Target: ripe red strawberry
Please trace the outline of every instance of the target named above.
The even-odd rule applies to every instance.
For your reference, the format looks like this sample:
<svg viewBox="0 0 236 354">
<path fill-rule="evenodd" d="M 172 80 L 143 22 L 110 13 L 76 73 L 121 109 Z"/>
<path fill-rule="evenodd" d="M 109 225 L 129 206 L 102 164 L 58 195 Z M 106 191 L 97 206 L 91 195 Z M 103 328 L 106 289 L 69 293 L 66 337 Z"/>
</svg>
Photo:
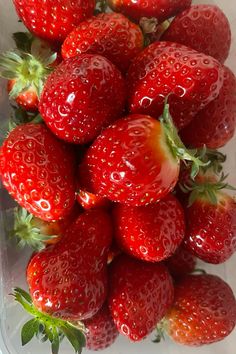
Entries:
<svg viewBox="0 0 236 354">
<path fill-rule="evenodd" d="M 124 16 L 122 14 L 110 13 L 102 13 L 97 16 L 89 19 L 83 22 L 74 30 L 67 37 L 62 46 L 62 57 L 67 58 L 72 57 L 78 54 L 85 53 L 99 54 L 104 56 L 116 65 L 121 71 L 125 72 L 128 68 L 132 59 L 142 50 L 144 39 L 140 27 L 130 21 Z"/>
<path fill-rule="evenodd" d="M 82 144 L 91 141 L 100 133 L 101 129 L 105 127 L 120 117 L 123 111 L 125 103 L 125 83 L 119 70 L 107 59 L 99 55 L 85 54 L 68 59 L 61 63 L 52 74 L 48 77 L 40 100 L 39 109 L 42 116 L 49 128 L 60 138 L 69 142 Z"/>
<path fill-rule="evenodd" d="M 113 201 L 123 203 L 134 206 L 141 206 L 156 202 L 165 197 L 174 187 L 178 180 L 180 160 L 185 159 L 194 161 L 193 169 L 196 173 L 201 162 L 187 151 L 180 140 L 169 116 L 168 105 L 166 105 L 162 123 L 148 116 L 135 114 L 119 120 L 103 131 L 99 137 L 93 143 L 88 150 L 80 167 L 83 174 L 87 176 L 93 193 L 103 196 Z"/>
<path fill-rule="evenodd" d="M 149 17 L 147 18 L 153 17 L 157 18 L 159 22 L 161 22 L 176 15 L 178 13 L 187 8 L 191 5 L 191 0 L 158 0 L 160 1 L 150 0 L 145 1 L 139 0 L 135 1 L 127 0 L 108 0 L 109 5 L 113 10 L 117 12 L 121 12 L 127 16 L 137 21 L 138 21 L 143 17 Z"/>
<path fill-rule="evenodd" d="M 34 112 L 38 110 L 38 102 L 39 104 L 38 94 L 35 88 L 31 86 L 29 89 L 24 90 L 16 96 L 14 95 L 16 103 L 20 106 L 24 108 L 25 110 Z M 9 94 L 11 93 L 14 88 L 14 87 L 16 84 L 16 79 L 12 79 L 14 80 L 9 80 L 8 83 L 7 89 Z"/>
<path fill-rule="evenodd" d="M 95 0 L 78 0 L 74 1 L 66 0 L 49 0 L 45 1 L 37 0 L 13 0 L 18 15 L 30 32 L 31 32 L 37 36 L 52 41 L 61 41 L 81 22 L 92 15 L 95 8 Z"/>
<path fill-rule="evenodd" d="M 109 207 L 110 203 L 108 199 L 94 194 L 83 190 L 79 190 L 77 193 L 76 197 L 79 204 L 86 210 L 93 209 L 91 208 L 96 208 L 100 207 L 105 208 Z"/>
<path fill-rule="evenodd" d="M 230 334 L 234 328 L 236 323 L 236 301 L 234 295 L 230 286 L 217 276 L 205 274 L 206 275 L 189 275 L 182 279 L 175 287 L 175 297 L 174 304 L 165 317 L 165 328 L 169 336 L 175 341 L 181 344 L 193 346 L 199 346 L 216 342 L 222 340 Z"/>
<path fill-rule="evenodd" d="M 107 292 L 107 276 L 106 269 L 108 253 L 112 238 L 112 227 L 110 217 L 102 210 L 91 210 L 80 215 L 74 223 L 69 227 L 60 242 L 34 255 L 30 261 L 27 268 L 27 277 L 33 302 L 37 309 L 41 311 L 66 320 L 75 321 L 89 318 L 96 314 L 103 304 L 106 298 Z"/>
<path fill-rule="evenodd" d="M 151 333 L 157 324 L 163 317 L 173 301 L 174 294 L 172 280 L 166 268 L 163 264 L 151 264 L 139 261 L 123 255 L 113 261 L 110 268 L 110 292 L 108 297 L 110 310 L 114 321 L 120 333 L 126 336 L 133 341 L 137 341 L 141 340 Z"/>
<path fill-rule="evenodd" d="M 0 166 L 2 182 L 5 187 L 14 199 L 23 207 L 35 216 L 48 221 L 53 220 L 57 220 L 66 216 L 70 211 L 73 206 L 75 199 L 75 159 L 74 152 L 71 147 L 60 141 L 48 130 L 44 124 L 29 124 L 21 125 L 12 130 L 2 145 L 0 155 Z"/>
<path fill-rule="evenodd" d="M 233 137 L 236 125 L 236 78 L 232 71 L 226 67 L 223 67 L 224 71 L 224 81 L 218 97 L 210 103 L 202 110 L 201 110 L 187 127 L 181 131 L 181 137 L 186 144 L 193 147 L 201 147 L 205 145 L 210 148 L 215 149 L 223 146 Z"/>
<path fill-rule="evenodd" d="M 192 192 L 190 195 L 191 206 L 185 208 L 186 220 L 187 222 L 185 244 L 189 250 L 199 258 L 206 262 L 216 264 L 224 262 L 236 251 L 236 202 L 231 196 L 221 191 L 224 188 L 229 186 L 224 182 L 224 178 L 217 182 L 213 182 L 206 178 L 201 181 L 196 182 L 189 188 L 192 188 Z"/>
<path fill-rule="evenodd" d="M 170 111 L 177 129 L 181 129 L 189 123 L 200 109 L 204 108 L 207 104 L 217 97 L 222 86 L 223 82 L 223 69 L 219 62 L 215 59 L 209 56 L 197 52 L 180 44 L 168 42 L 156 42 L 150 45 L 133 60 L 128 72 L 127 80 L 129 88 L 129 108 L 130 112 L 147 114 L 159 118 L 163 109 L 164 100 L 167 95 L 171 94 L 168 101 L 170 105 Z"/>
<path fill-rule="evenodd" d="M 196 51 L 204 53 L 213 57 L 222 63 L 224 63 L 228 56 L 231 43 L 231 33 L 229 21 L 225 15 L 219 7 L 214 5 L 206 5 L 200 4 L 198 5 L 194 5 L 177 15 L 167 30 L 162 37 L 162 40 L 180 43 L 196 50 Z"/>
<path fill-rule="evenodd" d="M 165 259 L 174 253 L 182 241 L 185 235 L 185 223 L 183 210 L 179 202 L 173 195 L 169 194 L 158 203 L 140 207 L 135 207 L 119 204 L 115 204 L 113 210 L 113 214 L 115 229 L 115 234 L 118 245 L 126 252 L 131 255 L 145 261 L 158 262 Z"/>
<path fill-rule="evenodd" d="M 86 347 L 90 350 L 96 351 L 98 350 L 102 350 L 111 346 L 115 341 L 119 334 L 112 318 L 106 302 L 96 315 L 89 319 L 84 321 L 85 326 L 87 331 L 86 336 Z"/>
<path fill-rule="evenodd" d="M 175 278 L 179 278 L 185 276 L 185 275 L 194 271 L 196 264 L 196 257 L 189 252 L 182 244 L 173 255 L 165 261 L 165 265 L 166 265 L 171 275 Z"/>
</svg>

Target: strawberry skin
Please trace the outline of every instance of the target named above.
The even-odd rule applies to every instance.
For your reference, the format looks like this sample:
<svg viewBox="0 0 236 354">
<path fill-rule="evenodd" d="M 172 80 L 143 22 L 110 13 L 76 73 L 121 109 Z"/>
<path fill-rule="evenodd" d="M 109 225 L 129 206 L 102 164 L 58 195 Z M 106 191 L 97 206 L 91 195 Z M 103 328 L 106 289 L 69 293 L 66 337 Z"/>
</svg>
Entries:
<svg viewBox="0 0 236 354">
<path fill-rule="evenodd" d="M 36 91 L 33 87 L 29 87 L 31 88 L 26 89 L 15 98 L 16 103 L 27 111 L 34 112 L 38 110 L 38 105 L 39 101 L 37 92 Z M 9 79 L 7 89 L 9 94 L 12 91 L 15 84 L 15 80 L 10 80 Z"/>
<path fill-rule="evenodd" d="M 203 197 L 198 197 L 192 205 L 188 208 L 186 208 L 186 214 L 187 226 L 185 244 L 189 249 L 193 253 L 199 258 L 206 262 L 216 264 L 224 262 L 229 259 L 236 250 L 236 203 L 232 197 L 222 192 L 217 192 L 217 204 L 212 203 Z"/>
<path fill-rule="evenodd" d="M 222 86 L 223 82 L 223 70 L 221 65 L 216 59 L 196 51 L 180 44 L 168 42 L 155 42 L 142 51 L 133 61 L 128 71 L 127 81 L 129 89 L 129 109 L 131 113 L 139 113 L 148 114 L 154 117 L 159 118 L 163 110 L 164 100 L 167 95 L 171 94 L 168 101 L 170 105 L 170 112 L 177 128 L 181 129 L 189 123 L 200 109 L 204 108 L 207 104 L 217 97 Z"/>
<path fill-rule="evenodd" d="M 114 260 L 110 267 L 110 292 L 108 297 L 110 310 L 114 321 L 120 333 L 126 336 L 133 341 L 139 341 L 143 339 L 152 332 L 156 325 L 163 317 L 173 301 L 174 294 L 172 280 L 165 266 L 161 264 L 151 264 L 139 261 L 123 255 Z"/>
<path fill-rule="evenodd" d="M 81 190 L 77 193 L 76 198 L 77 200 L 80 205 L 86 210 L 92 209 L 95 208 L 107 208 L 111 205 L 110 204 L 109 200 L 105 198 L 86 191 Z"/>
<path fill-rule="evenodd" d="M 2 180 L 3 184 L 13 198 L 23 207 L 35 216 L 47 221 L 53 220 L 57 220 L 66 216 L 72 208 L 75 200 L 75 159 L 74 152 L 71 147 L 60 141 L 48 130 L 44 124 L 32 124 L 28 123 L 17 127 L 11 131 L 1 147 L 0 160 L 0 167 Z"/>
<path fill-rule="evenodd" d="M 49 0 L 45 1 L 37 0 L 13 0 L 18 15 L 30 32 L 41 38 L 52 41 L 61 41 L 81 22 L 92 15 L 95 8 L 95 0 L 78 0 L 74 1 L 66 0 Z"/>
<path fill-rule="evenodd" d="M 105 127 L 120 117 L 124 108 L 126 95 L 125 91 L 125 83 L 119 70 L 107 59 L 99 55 L 85 54 L 68 59 L 61 63 L 48 78 L 45 84 L 43 92 L 40 99 L 39 110 L 45 122 L 52 131 L 55 134 L 60 138 L 69 142 L 83 144 L 91 141 L 100 133 L 101 129 Z"/>
<path fill-rule="evenodd" d="M 202 4 L 198 5 L 194 5 L 177 15 L 167 30 L 162 37 L 162 40 L 180 43 L 194 49 L 199 52 L 201 52 L 216 58 L 219 62 L 224 63 L 228 56 L 231 43 L 231 31 L 228 19 L 219 7 L 214 5 L 205 5 Z"/>
<path fill-rule="evenodd" d="M 179 171 L 179 162 L 172 154 L 170 149 L 166 141 L 164 130 L 160 122 L 148 116 L 135 114 L 137 115 L 131 115 L 119 120 L 102 132 L 88 150 L 80 167 L 82 173 L 88 177 L 93 193 L 103 196 L 113 201 L 123 203 L 134 206 L 140 206 L 157 202 L 172 190 L 177 182 Z"/>
<path fill-rule="evenodd" d="M 184 238 L 185 232 L 185 223 L 183 210 L 179 202 L 173 195 L 169 194 L 158 203 L 140 207 L 135 207 L 119 204 L 114 205 L 113 213 L 115 228 L 115 234 L 118 245 L 126 252 L 132 256 L 145 261 L 158 262 L 163 260 L 173 254 Z"/>
<path fill-rule="evenodd" d="M 112 227 L 110 218 L 103 210 L 94 210 L 84 213 L 69 227 L 61 241 L 57 244 L 49 247 L 33 256 L 30 261 L 27 268 L 27 277 L 33 302 L 37 309 L 48 314 L 68 320 L 76 320 L 86 319 L 95 315 L 102 306 L 106 298 L 107 292 L 107 272 L 106 268 L 108 252 L 112 237 Z"/>
<path fill-rule="evenodd" d="M 235 76 L 231 70 L 224 66 L 224 81 L 218 97 L 210 103 L 202 110 L 201 110 L 187 127 L 180 132 L 181 137 L 186 145 L 194 147 L 201 147 L 205 145 L 209 148 L 215 149 L 223 146 L 233 137 L 236 124 L 236 80 Z"/>
<path fill-rule="evenodd" d="M 119 334 L 109 311 L 107 303 L 106 302 L 96 315 L 91 318 L 84 321 L 85 326 L 87 331 L 86 338 L 86 345 L 87 349 L 95 351 L 105 349 L 111 346 L 115 341 Z"/>
<path fill-rule="evenodd" d="M 182 244 L 173 255 L 165 261 L 165 265 L 166 265 L 170 273 L 175 279 L 178 278 L 182 277 L 189 273 L 191 273 L 194 271 L 196 264 L 196 257 L 189 252 Z"/>
<path fill-rule="evenodd" d="M 165 318 L 165 328 L 170 337 L 175 341 L 181 344 L 193 346 L 199 346 L 216 342 L 222 340 L 231 333 L 235 326 L 236 322 L 236 301 L 230 286 L 217 276 L 205 274 L 206 275 L 189 275 L 182 279 L 175 287 L 175 298 L 174 303 Z"/>
<path fill-rule="evenodd" d="M 117 12 L 121 12 L 125 15 L 133 19 L 134 20 L 139 21 L 143 17 L 149 18 L 153 17 L 157 18 L 158 22 L 161 22 L 167 19 L 176 15 L 177 13 L 182 11 L 187 8 L 191 5 L 191 0 L 158 0 L 160 1 L 153 0 L 149 0 L 145 1 L 139 0 L 135 1 L 129 0 L 108 0 L 109 5 L 113 10 Z"/>
<path fill-rule="evenodd" d="M 82 53 L 86 53 L 99 54 L 104 56 L 112 62 L 123 72 L 127 70 L 133 57 L 137 55 L 142 50 L 144 42 L 143 35 L 140 27 L 130 21 L 124 16 L 122 14 L 110 13 L 102 13 L 83 22 L 74 30 L 67 37 L 62 46 L 62 55 L 64 59 L 75 56 Z"/>
</svg>

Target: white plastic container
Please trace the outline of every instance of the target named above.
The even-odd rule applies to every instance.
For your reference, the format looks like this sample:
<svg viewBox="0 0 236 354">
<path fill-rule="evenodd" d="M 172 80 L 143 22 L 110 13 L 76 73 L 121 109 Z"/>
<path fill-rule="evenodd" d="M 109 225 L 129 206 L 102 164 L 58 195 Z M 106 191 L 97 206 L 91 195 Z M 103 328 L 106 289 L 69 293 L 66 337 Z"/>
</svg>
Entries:
<svg viewBox="0 0 236 354">
<path fill-rule="evenodd" d="M 31 252 L 30 250 L 20 251 L 15 247 L 14 240 L 10 242 L 6 235 L 6 231 L 12 223 L 12 210 L 13 203 L 4 189 L 0 189 L 0 354 L 51 354 L 49 343 L 41 344 L 36 339 L 23 348 L 21 345 L 20 332 L 22 325 L 28 317 L 24 312 L 20 305 L 16 304 L 10 294 L 14 286 L 19 286 L 27 289 L 25 278 L 25 268 Z M 214 354 L 236 354 L 236 328 L 231 335 L 223 341 L 218 343 L 200 348 L 193 348 L 181 346 L 171 342 L 168 338 L 160 344 L 155 344 L 150 340 L 154 338 L 154 335 L 142 342 L 136 344 L 130 343 L 124 338 L 120 337 L 112 347 L 102 352 L 105 354 L 157 354 Z M 18 23 L 16 15 L 12 4 L 12 0 L 0 0 L 0 52 L 4 51 L 13 47 L 13 43 L 11 39 L 11 35 L 14 31 L 23 29 L 22 24 Z M 219 5 L 228 17 L 230 21 L 233 34 L 231 52 L 227 64 L 236 74 L 236 4 L 235 0 L 200 0 L 192 3 L 211 3 Z M 226 264 L 216 266 L 203 264 L 201 267 L 206 269 L 209 273 L 217 274 L 230 284 L 236 296 L 236 278 L 235 274 L 236 262 L 236 253 Z M 228 158 L 226 165 L 226 172 L 230 172 L 229 183 L 236 185 L 236 136 L 227 146 L 223 151 L 227 152 Z M 0 138 L 3 138 L 4 129 L 9 113 L 9 107 L 8 98 L 6 92 L 6 83 L 2 80 L 0 83 Z M 60 350 L 60 354 L 72 354 L 73 350 L 65 339 Z M 84 349 L 84 353 L 93 353 L 85 350 Z"/>
</svg>

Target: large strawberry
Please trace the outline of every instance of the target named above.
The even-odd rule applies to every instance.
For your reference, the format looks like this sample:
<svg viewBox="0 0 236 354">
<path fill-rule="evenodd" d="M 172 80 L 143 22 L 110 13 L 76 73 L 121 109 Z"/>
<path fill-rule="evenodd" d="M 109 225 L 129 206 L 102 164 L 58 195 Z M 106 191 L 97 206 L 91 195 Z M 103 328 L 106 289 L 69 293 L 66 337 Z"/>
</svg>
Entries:
<svg viewBox="0 0 236 354">
<path fill-rule="evenodd" d="M 132 59 L 142 50 L 144 39 L 140 27 L 130 21 L 124 16 L 122 14 L 108 13 L 102 13 L 83 22 L 74 30 L 67 37 L 62 46 L 62 54 L 65 59 L 83 53 L 89 53 L 100 54 L 106 57 L 118 67 L 121 71 L 125 72 L 128 68 Z"/>
<path fill-rule="evenodd" d="M 66 216 L 70 212 L 75 200 L 75 156 L 72 147 L 57 139 L 47 128 L 44 124 L 34 124 L 28 123 L 19 126 L 12 130 L 2 145 L 0 152 L 0 173 L 3 184 L 13 198 L 23 207 L 35 216 L 47 221 L 59 219 Z"/>
<path fill-rule="evenodd" d="M 173 195 L 169 194 L 158 203 L 140 207 L 135 207 L 119 204 L 114 205 L 113 212 L 116 239 L 119 245 L 125 252 L 142 260 L 154 262 L 161 261 L 174 253 L 182 241 L 185 235 L 185 223 L 183 210 L 179 202 Z"/>
<path fill-rule="evenodd" d="M 190 185 L 188 189 L 192 190 L 190 197 L 190 201 L 191 205 L 185 208 L 186 218 L 187 223 L 186 232 L 185 244 L 193 254 L 206 262 L 216 264 L 224 262 L 236 251 L 236 202 L 231 196 L 222 191 L 223 188 L 228 187 L 223 178 L 219 181 L 214 182 L 206 176 L 196 182 L 196 181 Z"/>
<path fill-rule="evenodd" d="M 156 202 L 165 197 L 174 187 L 178 180 L 180 160 L 184 159 L 193 161 L 193 176 L 197 173 L 199 167 L 202 163 L 195 157 L 191 155 L 191 152 L 186 150 L 179 138 L 176 130 L 169 115 L 168 105 L 166 105 L 161 123 L 149 116 L 138 114 L 131 115 L 119 120 L 102 132 L 100 136 L 96 139 L 88 150 L 80 166 L 81 174 L 86 176 L 93 193 L 106 197 L 113 201 L 135 206 L 140 206 Z"/>
<path fill-rule="evenodd" d="M 58 66 L 54 72 L 49 76 L 45 84 L 43 92 L 41 96 L 39 107 L 40 112 L 44 120 L 50 129 L 60 138 L 73 143 L 85 143 L 93 140 L 100 132 L 102 128 L 119 118 L 123 111 L 126 97 L 125 90 L 125 83 L 119 70 L 107 59 L 99 55 L 85 54 L 80 55 L 66 60 Z"/>
<path fill-rule="evenodd" d="M 110 282 L 109 305 L 113 319 L 120 333 L 126 336 L 133 341 L 137 341 L 141 340 L 151 333 L 156 326 L 157 322 L 161 320 L 172 303 L 174 297 L 172 280 L 165 266 L 161 264 L 150 264 L 133 259 L 123 255 L 115 259 L 112 263 L 110 269 Z"/>
<path fill-rule="evenodd" d="M 133 61 L 128 72 L 127 81 L 129 88 L 129 108 L 130 112 L 148 114 L 158 118 L 161 114 L 163 107 L 165 97 L 169 94 L 170 111 L 173 117 L 174 122 L 179 130 L 189 123 L 200 109 L 204 108 L 207 104 L 217 97 L 222 86 L 223 82 L 223 70 L 221 65 L 216 59 L 196 51 L 180 44 L 168 42 L 155 42 L 142 51 Z"/>
<path fill-rule="evenodd" d="M 144 1 L 140 0 L 135 1 L 129 0 L 108 0 L 109 5 L 113 10 L 117 12 L 121 12 L 127 16 L 137 21 L 138 21 L 143 17 L 151 18 L 154 17 L 160 22 L 161 22 L 169 18 L 174 16 L 178 13 L 187 8 L 191 5 L 191 0 L 158 0 L 160 1 L 152 0 L 148 0 Z"/>
<path fill-rule="evenodd" d="M 176 279 L 184 276 L 189 273 L 191 273 L 194 271 L 196 264 L 196 257 L 188 250 L 182 245 L 181 245 L 174 254 L 174 255 L 169 258 L 165 261 L 165 265 L 166 265 L 171 275 Z"/>
<path fill-rule="evenodd" d="M 19 17 L 30 31 L 37 36 L 48 40 L 57 41 L 62 41 L 72 30 L 75 27 L 81 22 L 92 15 L 95 8 L 95 0 L 78 0 L 74 1 L 68 0 L 49 0 L 45 1 L 37 0 L 13 0 L 17 13 Z"/>
<path fill-rule="evenodd" d="M 219 7 L 214 5 L 206 5 L 200 4 L 198 5 L 194 5 L 177 15 L 171 23 L 169 27 L 162 37 L 162 40 L 180 43 L 196 50 L 202 52 L 215 58 L 222 63 L 227 59 L 229 53 L 231 42 L 231 33 L 229 21 L 225 15 Z"/>
<path fill-rule="evenodd" d="M 102 350 L 111 346 L 117 338 L 119 334 L 113 320 L 106 302 L 96 315 L 91 318 L 84 321 L 84 324 L 86 328 L 86 347 L 90 350 L 98 351 L 96 350 Z"/>
<path fill-rule="evenodd" d="M 175 287 L 175 297 L 174 304 L 165 317 L 164 326 L 165 330 L 173 340 L 181 344 L 193 346 L 199 346 L 216 342 L 222 340 L 230 334 L 234 328 L 236 323 L 236 301 L 232 290 L 229 285 L 217 276 L 205 274 L 207 275 L 189 275 L 182 279 Z"/>
<path fill-rule="evenodd" d="M 236 125 L 236 78 L 232 71 L 228 67 L 223 67 L 224 71 L 224 81 L 218 97 L 210 103 L 202 110 L 197 114 L 187 127 L 184 128 L 180 133 L 183 140 L 188 146 L 197 147 L 201 147 L 205 145 L 210 148 L 215 149 L 223 146 L 233 137 Z"/>
</svg>

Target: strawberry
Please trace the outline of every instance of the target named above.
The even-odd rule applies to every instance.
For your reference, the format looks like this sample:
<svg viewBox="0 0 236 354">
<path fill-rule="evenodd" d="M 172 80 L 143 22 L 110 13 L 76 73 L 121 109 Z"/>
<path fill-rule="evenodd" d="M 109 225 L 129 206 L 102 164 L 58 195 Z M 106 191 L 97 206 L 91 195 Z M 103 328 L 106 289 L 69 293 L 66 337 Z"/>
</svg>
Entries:
<svg viewBox="0 0 236 354">
<path fill-rule="evenodd" d="M 154 117 L 159 117 L 163 109 L 164 100 L 167 95 L 170 95 L 169 99 L 170 109 L 175 125 L 179 130 L 189 123 L 200 109 L 204 108 L 207 104 L 217 97 L 222 86 L 223 82 L 223 70 L 221 64 L 215 59 L 209 56 L 197 52 L 187 47 L 180 44 L 168 42 L 155 42 L 142 51 L 133 61 L 128 71 L 127 80 L 129 88 L 129 109 L 131 113 L 139 113 L 148 114 Z"/>
<path fill-rule="evenodd" d="M 191 273 L 194 271 L 196 264 L 196 257 L 189 252 L 183 245 L 181 245 L 172 256 L 165 261 L 165 264 L 167 267 L 172 276 L 176 279 L 184 276 L 189 273 Z"/>
<path fill-rule="evenodd" d="M 124 108 L 126 95 L 125 92 L 125 83 L 119 70 L 107 59 L 99 55 L 85 54 L 68 59 L 61 63 L 48 78 L 45 84 L 43 92 L 40 99 L 39 110 L 44 120 L 53 133 L 60 138 L 69 142 L 83 144 L 91 141 L 100 133 L 101 129 L 105 127 L 120 117 Z"/>
<path fill-rule="evenodd" d="M 189 250 L 199 258 L 206 262 L 216 264 L 222 263 L 229 259 L 236 250 L 236 202 L 231 196 L 222 191 L 223 188 L 232 188 L 226 184 L 224 175 L 217 183 L 206 177 L 193 183 L 188 187 L 192 191 L 190 195 L 190 205 L 185 208 L 186 218 L 187 222 L 185 244 Z"/>
<path fill-rule="evenodd" d="M 110 217 L 102 210 L 97 209 L 86 212 L 80 215 L 77 219 L 66 231 L 64 236 L 60 242 L 34 255 L 29 262 L 27 269 L 27 277 L 33 302 L 37 309 L 48 314 L 68 320 L 79 320 L 89 318 L 96 314 L 103 304 L 105 300 L 107 291 L 107 284 L 106 267 L 109 248 L 112 238 L 112 227 Z"/>
<path fill-rule="evenodd" d="M 141 206 L 156 202 L 165 197 L 174 187 L 178 180 L 180 160 L 185 159 L 193 161 L 193 175 L 197 173 L 201 161 L 186 150 L 179 138 L 168 111 L 168 105 L 166 105 L 165 110 L 163 114 L 162 123 L 148 116 L 136 114 L 128 116 L 119 120 L 103 131 L 99 137 L 95 140 L 86 153 L 83 161 L 80 166 L 82 173 L 87 176 L 91 188 L 91 192 L 107 198 L 113 201 L 123 203 L 134 206 Z"/>
<path fill-rule="evenodd" d="M 86 210 L 99 207 L 105 208 L 109 207 L 110 203 L 108 199 L 83 190 L 79 190 L 77 193 L 76 197 L 79 204 Z"/>
<path fill-rule="evenodd" d="M 25 89 L 19 93 L 18 92 L 18 88 L 16 94 L 14 94 L 14 86 L 16 89 L 17 82 L 16 78 L 8 81 L 7 89 L 9 94 L 10 94 L 10 97 L 14 98 L 17 104 L 25 109 L 25 110 L 33 112 L 38 110 L 38 102 L 39 104 L 38 94 L 35 88 L 32 86 L 25 90 Z M 12 94 L 13 91 L 13 96 Z"/>
<path fill-rule="evenodd" d="M 48 245 L 58 243 L 66 231 L 71 225 L 81 212 L 80 206 L 76 203 L 73 208 L 71 212 L 63 219 L 49 222 L 35 217 L 31 214 L 28 213 L 26 209 L 22 208 L 17 208 L 16 213 L 15 211 L 14 227 L 11 233 L 12 236 L 17 237 L 19 246 L 23 247 L 27 245 L 37 250 L 40 250 L 44 248 Z"/>
<path fill-rule="evenodd" d="M 172 280 L 165 266 L 161 264 L 151 264 L 139 261 L 123 255 L 116 258 L 112 263 L 110 267 L 110 292 L 108 297 L 110 310 L 114 321 L 120 333 L 126 336 L 133 341 L 137 341 L 141 340 L 151 333 L 155 327 L 157 322 L 161 320 L 172 303 L 174 294 Z"/>
<path fill-rule="evenodd" d="M 210 148 L 215 149 L 223 146 L 233 137 L 236 124 L 236 78 L 232 71 L 228 67 L 223 67 L 224 71 L 224 81 L 219 96 L 198 113 L 188 126 L 183 129 L 180 133 L 181 137 L 186 144 L 193 147 L 201 147 L 205 145 Z"/>
<path fill-rule="evenodd" d="M 130 21 L 124 16 L 122 14 L 110 13 L 102 13 L 83 22 L 74 30 L 67 37 L 62 46 L 62 57 L 67 58 L 72 57 L 78 54 L 85 53 L 100 54 L 106 57 L 118 67 L 121 71 L 126 72 L 132 59 L 142 50 L 144 41 L 142 32 L 140 27 Z"/>
<path fill-rule="evenodd" d="M 185 223 L 183 210 L 179 202 L 173 195 L 169 194 L 158 203 L 140 207 L 133 207 L 120 204 L 116 204 L 113 209 L 113 213 L 115 228 L 115 234 L 119 247 L 132 256 L 145 261 L 158 262 L 165 259 L 174 253 L 182 241 L 185 235 Z"/>
<path fill-rule="evenodd" d="M 84 321 L 85 326 L 87 331 L 86 336 L 86 347 L 90 350 L 96 351 L 98 350 L 102 350 L 111 346 L 117 338 L 119 334 L 112 318 L 106 302 L 96 315 L 91 318 Z"/>
<path fill-rule="evenodd" d="M 167 30 L 162 37 L 162 40 L 173 42 L 180 43 L 194 49 L 199 52 L 201 52 L 216 58 L 219 62 L 224 63 L 228 56 L 231 43 L 231 31 L 228 19 L 219 7 L 215 5 L 207 5 L 200 4 L 196 5 L 193 5 L 181 13 L 176 16 Z"/>
<path fill-rule="evenodd" d="M 229 335 L 234 328 L 236 323 L 236 301 L 234 295 L 230 286 L 217 276 L 206 274 L 204 275 L 189 275 L 183 278 L 180 282 L 176 284 L 175 291 L 175 297 L 174 304 L 165 317 L 164 327 L 171 338 L 178 343 L 193 346 L 199 346 L 216 342 L 222 340 Z"/>
<path fill-rule="evenodd" d="M 191 5 L 191 0 L 161 0 L 157 1 L 153 0 L 148 0 L 144 2 L 140 0 L 135 1 L 127 0 L 108 0 L 108 4 L 114 11 L 123 13 L 134 20 L 139 21 L 143 16 L 148 18 L 153 17 L 157 18 L 159 22 L 163 22 L 165 20 L 174 16 Z"/>
<path fill-rule="evenodd" d="M 75 159 L 74 152 L 71 147 L 60 141 L 48 130 L 44 124 L 34 124 L 29 123 L 18 126 L 12 130 L 2 145 L 0 152 L 0 167 L 2 182 L 5 187 L 13 198 L 23 207 L 35 216 L 47 221 L 53 220 L 57 220 L 66 216 L 70 211 L 74 204 L 75 198 Z"/>
<path fill-rule="evenodd" d="M 92 15 L 95 8 L 95 0 L 78 0 L 74 1 L 66 0 L 49 0 L 45 1 L 37 0 L 13 0 L 18 16 L 29 30 L 31 32 L 37 36 L 50 41 L 63 41 L 66 36 L 81 22 Z"/>
</svg>

